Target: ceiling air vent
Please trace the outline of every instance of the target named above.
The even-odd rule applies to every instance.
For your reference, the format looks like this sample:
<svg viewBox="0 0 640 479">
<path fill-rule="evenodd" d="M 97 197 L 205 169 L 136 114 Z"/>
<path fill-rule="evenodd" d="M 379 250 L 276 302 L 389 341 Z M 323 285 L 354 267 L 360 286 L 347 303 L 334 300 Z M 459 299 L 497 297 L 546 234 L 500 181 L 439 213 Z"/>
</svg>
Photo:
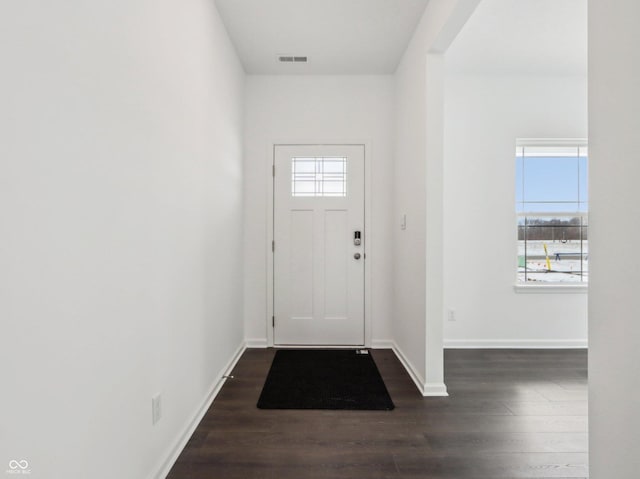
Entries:
<svg viewBox="0 0 640 479">
<path fill-rule="evenodd" d="M 301 56 L 286 55 L 282 55 L 278 56 L 278 62 L 291 63 L 305 63 L 308 61 L 307 56 Z"/>
</svg>

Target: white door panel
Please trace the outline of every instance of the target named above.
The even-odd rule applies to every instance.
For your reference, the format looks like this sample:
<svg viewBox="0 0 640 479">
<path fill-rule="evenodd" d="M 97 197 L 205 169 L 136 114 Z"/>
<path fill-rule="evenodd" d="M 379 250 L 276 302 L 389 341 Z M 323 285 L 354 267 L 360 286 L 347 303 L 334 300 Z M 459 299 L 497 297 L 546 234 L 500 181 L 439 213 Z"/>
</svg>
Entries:
<svg viewBox="0 0 640 479">
<path fill-rule="evenodd" d="M 362 145 L 275 146 L 274 207 L 274 313 L 275 317 L 274 345 L 364 345 L 364 257 L 365 245 L 364 222 L 364 149 Z M 355 231 L 361 232 L 361 245 L 354 244 Z"/>
</svg>

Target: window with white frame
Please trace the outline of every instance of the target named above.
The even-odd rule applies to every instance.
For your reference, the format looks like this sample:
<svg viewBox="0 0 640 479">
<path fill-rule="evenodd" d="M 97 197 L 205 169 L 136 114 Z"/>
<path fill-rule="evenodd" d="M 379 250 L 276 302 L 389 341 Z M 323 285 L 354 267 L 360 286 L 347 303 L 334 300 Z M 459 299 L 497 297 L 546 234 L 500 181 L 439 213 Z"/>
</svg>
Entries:
<svg viewBox="0 0 640 479">
<path fill-rule="evenodd" d="M 516 141 L 516 200 L 518 253 L 517 264 L 517 283 L 529 285 L 536 284 L 588 284 L 588 153 L 586 140 L 553 140 L 525 139 Z"/>
</svg>

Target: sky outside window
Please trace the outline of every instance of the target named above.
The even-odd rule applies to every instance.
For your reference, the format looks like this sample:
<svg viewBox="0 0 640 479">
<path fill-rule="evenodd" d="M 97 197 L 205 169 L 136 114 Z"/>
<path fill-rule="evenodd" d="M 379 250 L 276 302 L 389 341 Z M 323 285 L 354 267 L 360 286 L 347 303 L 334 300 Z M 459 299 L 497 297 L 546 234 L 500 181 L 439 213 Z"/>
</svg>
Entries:
<svg viewBox="0 0 640 479">
<path fill-rule="evenodd" d="M 588 203 L 587 158 L 583 156 L 568 157 L 564 156 L 525 156 L 521 154 L 516 159 L 516 204 L 517 212 L 584 212 L 588 211 Z M 573 150 L 577 153 L 577 148 Z"/>
</svg>

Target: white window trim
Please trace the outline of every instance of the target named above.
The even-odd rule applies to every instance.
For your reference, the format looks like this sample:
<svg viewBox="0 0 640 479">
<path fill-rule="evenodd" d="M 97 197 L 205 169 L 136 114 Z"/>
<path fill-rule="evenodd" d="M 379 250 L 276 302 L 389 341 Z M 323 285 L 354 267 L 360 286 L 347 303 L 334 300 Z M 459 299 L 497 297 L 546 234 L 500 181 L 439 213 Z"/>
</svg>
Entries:
<svg viewBox="0 0 640 479">
<path fill-rule="evenodd" d="M 532 285 L 534 284 L 515 283 L 514 287 L 515 293 L 532 293 L 536 294 L 559 293 L 571 293 L 586 294 L 588 291 L 588 284 L 566 284 L 556 283 L 538 284 Z"/>
<path fill-rule="evenodd" d="M 518 138 L 516 141 L 516 147 L 539 146 L 544 146 L 553 147 L 557 146 L 578 147 L 588 147 L 588 139 L 584 138 L 574 138 L 576 139 L 568 138 Z"/>
</svg>

